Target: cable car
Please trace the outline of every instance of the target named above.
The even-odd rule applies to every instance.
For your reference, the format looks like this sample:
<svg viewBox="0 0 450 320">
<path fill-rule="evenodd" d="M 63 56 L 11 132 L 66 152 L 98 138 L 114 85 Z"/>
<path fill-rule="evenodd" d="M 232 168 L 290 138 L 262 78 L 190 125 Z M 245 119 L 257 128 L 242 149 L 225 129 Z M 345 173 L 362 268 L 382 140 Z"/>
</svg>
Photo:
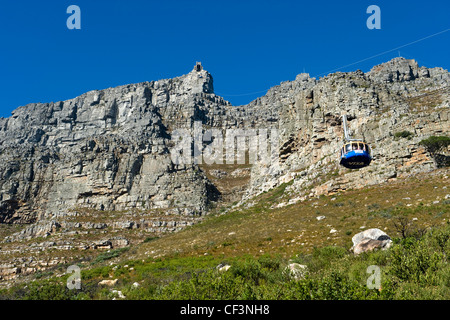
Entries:
<svg viewBox="0 0 450 320">
<path fill-rule="evenodd" d="M 345 143 L 340 152 L 340 164 L 347 168 L 352 169 L 358 169 L 369 165 L 372 159 L 369 145 L 362 141 L 351 141 L 346 143 Z"/>
<path fill-rule="evenodd" d="M 343 115 L 343 120 L 345 141 L 343 146 L 340 151 L 340 165 L 350 169 L 358 169 L 369 165 L 372 161 L 371 150 L 368 144 L 363 141 L 359 139 L 351 139 L 348 132 L 347 125 L 347 120 L 345 115 Z"/>
</svg>

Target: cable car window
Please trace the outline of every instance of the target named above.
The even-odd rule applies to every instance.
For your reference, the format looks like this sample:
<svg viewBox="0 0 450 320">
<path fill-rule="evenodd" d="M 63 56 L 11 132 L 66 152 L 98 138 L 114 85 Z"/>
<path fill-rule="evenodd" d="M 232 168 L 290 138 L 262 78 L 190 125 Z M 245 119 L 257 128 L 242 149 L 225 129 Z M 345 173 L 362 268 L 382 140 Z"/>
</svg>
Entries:
<svg viewBox="0 0 450 320">
<path fill-rule="evenodd" d="M 345 146 L 346 152 L 352 151 L 351 150 L 351 146 L 352 145 L 348 144 Z"/>
<path fill-rule="evenodd" d="M 352 148 L 353 150 L 357 150 L 358 147 L 356 146 L 359 144 L 355 143 L 352 143 Z"/>
</svg>

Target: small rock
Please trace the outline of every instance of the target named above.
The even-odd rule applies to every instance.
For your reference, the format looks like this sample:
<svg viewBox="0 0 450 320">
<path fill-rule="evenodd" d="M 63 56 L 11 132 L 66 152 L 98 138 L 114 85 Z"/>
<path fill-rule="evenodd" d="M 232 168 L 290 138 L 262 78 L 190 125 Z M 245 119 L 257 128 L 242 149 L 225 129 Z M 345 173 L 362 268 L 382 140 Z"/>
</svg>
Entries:
<svg viewBox="0 0 450 320">
<path fill-rule="evenodd" d="M 117 294 L 120 299 L 124 299 L 126 298 L 121 291 L 117 290 L 112 290 L 112 293 Z"/>
<path fill-rule="evenodd" d="M 129 245 L 129 241 L 125 238 L 120 237 L 116 237 L 109 240 L 111 241 L 112 247 L 117 248 L 121 248 L 125 247 Z"/>
<path fill-rule="evenodd" d="M 291 263 L 286 267 L 285 271 L 290 273 L 289 274 L 292 278 L 297 281 L 303 279 L 305 276 L 307 272 L 307 266 L 296 263 Z"/>
<path fill-rule="evenodd" d="M 217 169 L 212 169 L 214 170 L 210 170 L 209 173 L 216 178 L 221 178 L 228 175 L 228 172 L 223 170 Z"/>
<path fill-rule="evenodd" d="M 108 240 L 98 240 L 100 241 L 95 241 L 92 245 L 93 248 L 96 249 L 112 249 L 112 242 Z"/>
<path fill-rule="evenodd" d="M 98 285 L 103 286 L 114 286 L 116 283 L 117 285 L 118 279 L 113 279 L 115 280 L 103 280 L 98 283 Z"/>
<path fill-rule="evenodd" d="M 220 264 L 217 266 L 217 268 L 219 272 L 223 272 L 228 271 L 231 266 L 230 265 L 226 265 Z"/>
</svg>

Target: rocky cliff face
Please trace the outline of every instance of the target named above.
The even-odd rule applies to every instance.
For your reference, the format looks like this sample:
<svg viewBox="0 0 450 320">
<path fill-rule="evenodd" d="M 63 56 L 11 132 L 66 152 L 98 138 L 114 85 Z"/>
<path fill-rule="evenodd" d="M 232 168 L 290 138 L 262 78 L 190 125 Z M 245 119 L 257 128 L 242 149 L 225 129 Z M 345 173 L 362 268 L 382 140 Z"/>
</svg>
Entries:
<svg viewBox="0 0 450 320">
<path fill-rule="evenodd" d="M 277 123 L 280 133 L 280 162 L 273 165 L 254 164 L 250 184 L 244 199 L 248 199 L 257 194 L 289 181 L 294 182 L 286 189 L 298 195 L 297 200 L 305 196 L 313 196 L 380 183 L 400 176 L 436 169 L 436 163 L 419 144 L 421 140 L 432 135 L 448 135 L 450 130 L 449 120 L 450 82 L 450 74 L 441 68 L 431 68 L 419 67 L 416 61 L 397 58 L 385 63 L 374 67 L 367 74 L 360 71 L 332 74 L 318 80 L 312 79 L 306 74 L 301 74 L 293 81 L 284 83 L 270 90 L 266 96 L 249 105 L 256 110 L 276 110 Z M 351 133 L 356 138 L 361 138 L 371 145 L 374 159 L 370 166 L 359 170 L 346 169 L 338 165 L 338 154 L 343 141 L 343 131 L 341 115 L 347 114 Z M 402 137 L 401 132 L 407 132 L 409 137 Z"/>
<path fill-rule="evenodd" d="M 208 211 L 209 206 L 222 199 L 220 190 L 227 184 L 233 184 L 228 190 L 242 190 L 232 198 L 251 205 L 251 198 L 280 184 L 290 182 L 285 191 L 294 195 L 290 202 L 300 201 L 308 197 L 385 182 L 400 176 L 430 171 L 436 168 L 436 163 L 418 143 L 430 135 L 449 135 L 450 73 L 440 68 L 419 67 L 414 60 L 398 58 L 377 66 L 369 72 L 334 73 L 320 79 L 311 78 L 308 74 L 299 74 L 295 80 L 282 83 L 248 105 L 235 107 L 214 93 L 212 76 L 198 64 L 189 74 L 172 79 L 154 81 L 92 91 L 70 100 L 59 102 L 30 104 L 13 111 L 11 118 L 0 118 L 0 224 L 32 224 L 17 232 L 2 233 L 3 240 L 0 261 L 7 260 L 6 276 L 14 276 L 28 265 L 31 271 L 39 270 L 39 262 L 21 261 L 11 264 L 8 255 L 27 252 L 33 253 L 51 248 L 55 250 L 80 250 L 121 247 L 130 242 L 120 234 L 137 229 L 136 241 L 140 241 L 150 234 L 178 230 L 195 222 Z M 219 165 L 208 171 L 208 166 L 173 163 L 170 153 L 173 147 L 172 134 L 175 129 L 193 129 L 194 121 L 201 121 L 203 128 L 217 128 L 223 131 L 236 128 L 276 129 L 279 137 L 278 162 L 257 162 L 250 167 L 222 171 Z M 351 132 L 355 138 L 362 138 L 372 146 L 374 160 L 370 166 L 359 170 L 349 170 L 338 166 L 338 155 L 343 139 L 342 114 L 347 115 Z M 54 240 L 28 244 L 24 243 L 32 238 L 50 236 Z M 235 181 L 222 179 L 226 174 L 246 183 L 233 189 Z M 80 240 L 79 235 L 89 235 L 89 240 Z M 66 262 L 65 258 L 51 263 Z M 398 132 L 409 132 L 405 137 Z"/>
<path fill-rule="evenodd" d="M 218 200 L 220 193 L 195 164 L 175 164 L 170 160 L 171 130 L 184 128 L 192 129 L 194 121 L 201 121 L 204 127 L 226 128 L 275 128 L 279 131 L 280 162 L 273 164 L 257 164 L 253 167 L 250 184 L 245 199 L 299 176 L 304 178 L 294 180 L 299 192 L 322 172 L 339 170 L 339 178 L 319 187 L 326 192 L 349 186 L 377 183 L 407 172 L 428 170 L 436 166 L 423 149 L 418 147 L 418 141 L 431 134 L 448 134 L 449 73 L 444 69 L 420 67 L 414 60 L 398 58 L 377 66 L 368 72 L 335 73 L 321 79 L 310 78 L 308 74 L 299 74 L 294 81 L 287 81 L 269 90 L 267 94 L 245 106 L 233 107 L 222 98 L 214 94 L 212 76 L 199 65 L 186 75 L 172 79 L 148 82 L 89 92 L 76 98 L 62 102 L 30 104 L 15 110 L 10 118 L 0 118 L 0 219 L 2 223 L 29 223 L 80 207 L 107 211 L 136 209 L 175 208 L 186 214 L 205 213 L 210 200 Z M 341 114 L 347 114 L 351 131 L 355 137 L 363 138 L 373 146 L 374 161 L 371 166 L 359 171 L 349 172 L 335 165 L 342 138 Z M 411 131 L 411 139 L 394 139 L 394 134 L 401 131 Z"/>
<path fill-rule="evenodd" d="M 64 102 L 32 104 L 16 109 L 10 118 L 0 120 L 0 156 L 2 160 L 0 166 L 0 222 L 28 223 L 76 207 L 87 207 L 99 210 L 124 210 L 134 208 L 146 209 L 153 208 L 181 208 L 187 212 L 193 213 L 205 210 L 209 200 L 216 198 L 214 188 L 194 166 L 175 166 L 169 158 L 170 128 L 190 127 L 193 120 L 198 119 L 207 124 L 217 125 L 217 115 L 225 116 L 230 104 L 214 94 L 212 76 L 204 70 L 194 70 L 187 75 L 174 79 L 148 82 L 89 92 L 76 98 Z M 221 117 L 220 121 L 225 121 L 226 117 Z"/>
</svg>

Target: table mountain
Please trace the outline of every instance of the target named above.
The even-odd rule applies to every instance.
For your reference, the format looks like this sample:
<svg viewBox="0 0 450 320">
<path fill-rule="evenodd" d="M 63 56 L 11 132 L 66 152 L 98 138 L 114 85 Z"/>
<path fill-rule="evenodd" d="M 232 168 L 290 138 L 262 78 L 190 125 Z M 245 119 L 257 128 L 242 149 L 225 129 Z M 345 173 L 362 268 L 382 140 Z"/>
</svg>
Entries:
<svg viewBox="0 0 450 320">
<path fill-rule="evenodd" d="M 378 184 L 404 176 L 431 171 L 443 165 L 418 143 L 429 136 L 445 136 L 449 134 L 450 73 L 442 68 L 425 68 L 412 59 L 396 58 L 373 68 L 369 71 L 339 72 L 317 79 L 304 73 L 271 89 L 263 96 L 244 106 L 234 106 L 214 93 L 213 78 L 198 62 L 191 72 L 179 77 L 91 91 L 73 99 L 59 102 L 29 104 L 14 110 L 9 118 L 0 118 L 0 223 L 20 226 L 21 230 L 4 229 L 1 260 L 6 263 L 0 273 L 6 278 L 43 268 L 40 260 L 26 261 L 22 258 L 12 261 L 9 256 L 26 255 L 30 257 L 49 248 L 56 250 L 84 250 L 122 247 L 168 231 L 175 231 L 197 222 L 213 208 L 231 200 L 237 205 L 251 206 L 253 197 L 286 183 L 286 191 L 298 195 L 288 201 L 294 203 L 311 197 Z M 251 164 L 223 164 L 173 163 L 171 155 L 175 145 L 174 132 L 184 129 L 194 134 L 199 123 L 204 131 L 215 127 L 225 134 L 234 129 L 251 129 L 277 133 L 276 149 L 277 161 L 257 161 Z M 342 115 L 347 114 L 350 131 L 355 138 L 361 138 L 371 145 L 374 158 L 370 166 L 359 170 L 350 170 L 338 166 L 338 153 L 343 141 Z M 46 267 L 70 260 L 60 255 L 60 259 L 44 262 Z M 54 240 L 31 242 L 38 237 L 49 237 Z M 448 152 L 443 150 L 443 158 L 448 160 Z M 128 230 L 139 230 L 133 236 Z"/>
</svg>

